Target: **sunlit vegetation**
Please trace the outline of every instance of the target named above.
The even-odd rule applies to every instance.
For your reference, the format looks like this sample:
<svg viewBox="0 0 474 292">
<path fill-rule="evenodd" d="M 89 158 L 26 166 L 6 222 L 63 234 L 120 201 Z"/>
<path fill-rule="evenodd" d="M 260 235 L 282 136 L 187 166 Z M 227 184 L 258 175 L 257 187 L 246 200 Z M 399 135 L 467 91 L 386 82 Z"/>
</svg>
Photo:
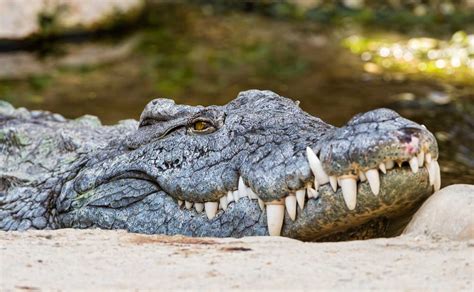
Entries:
<svg viewBox="0 0 474 292">
<path fill-rule="evenodd" d="M 347 38 L 343 41 L 343 45 L 350 49 L 353 53 L 358 54 L 365 63 L 364 68 L 368 73 L 380 74 L 386 72 L 397 72 L 407 74 L 417 78 L 435 78 L 462 83 L 470 83 L 474 82 L 474 34 L 469 35 L 462 31 L 458 31 L 448 40 L 442 40 L 431 38 L 412 38 L 404 40 L 394 41 L 381 38 L 373 38 L 356 35 Z"/>
</svg>

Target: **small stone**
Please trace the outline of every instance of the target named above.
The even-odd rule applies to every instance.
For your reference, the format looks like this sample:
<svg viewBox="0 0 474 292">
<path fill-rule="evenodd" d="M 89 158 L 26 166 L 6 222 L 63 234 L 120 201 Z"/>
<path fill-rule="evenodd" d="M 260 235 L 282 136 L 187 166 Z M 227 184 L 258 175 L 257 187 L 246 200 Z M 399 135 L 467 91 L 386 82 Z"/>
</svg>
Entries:
<svg viewBox="0 0 474 292">
<path fill-rule="evenodd" d="M 402 234 L 416 235 L 428 235 L 435 238 L 443 237 L 455 240 L 465 240 L 474 239 L 474 185 L 460 184 L 445 187 L 431 196 L 414 215 L 411 221 Z"/>
</svg>

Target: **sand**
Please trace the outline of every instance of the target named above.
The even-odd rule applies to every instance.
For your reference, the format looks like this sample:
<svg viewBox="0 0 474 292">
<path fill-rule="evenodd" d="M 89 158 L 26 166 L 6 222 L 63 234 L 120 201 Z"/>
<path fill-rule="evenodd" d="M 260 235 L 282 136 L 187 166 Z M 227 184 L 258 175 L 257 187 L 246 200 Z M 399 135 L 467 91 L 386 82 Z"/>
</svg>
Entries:
<svg viewBox="0 0 474 292">
<path fill-rule="evenodd" d="M 54 231 L 0 232 L 0 290 L 125 290 L 147 289 L 158 290 L 192 289 L 197 290 L 259 290 L 264 289 L 305 290 L 324 289 L 338 290 L 349 289 L 365 290 L 372 289 L 423 290 L 464 290 L 473 291 L 474 269 L 474 241 L 456 241 L 407 235 L 395 238 L 331 243 L 306 243 L 281 237 L 252 237 L 236 239 L 195 238 L 132 234 L 120 231 L 62 229 Z"/>
</svg>

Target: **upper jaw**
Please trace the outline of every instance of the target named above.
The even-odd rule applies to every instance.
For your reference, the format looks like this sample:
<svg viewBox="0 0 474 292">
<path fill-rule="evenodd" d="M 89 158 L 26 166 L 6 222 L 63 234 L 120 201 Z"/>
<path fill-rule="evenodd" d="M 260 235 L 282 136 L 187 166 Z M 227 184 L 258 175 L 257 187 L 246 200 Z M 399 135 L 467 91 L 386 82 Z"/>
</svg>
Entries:
<svg viewBox="0 0 474 292">
<path fill-rule="evenodd" d="M 324 140 L 315 143 L 309 142 L 305 150 L 299 150 L 290 157 L 280 157 L 282 161 L 277 161 L 274 168 L 265 168 L 255 169 L 254 163 L 242 164 L 239 170 L 240 176 L 233 189 L 221 196 L 218 202 L 211 206 L 214 210 L 208 218 L 213 219 L 219 208 L 226 209 L 231 202 L 238 202 L 239 198 L 246 197 L 255 200 L 266 213 L 269 235 L 276 235 L 285 234 L 285 228 L 293 229 L 292 225 L 302 227 L 299 217 L 304 216 L 313 218 L 317 215 L 310 215 L 305 207 L 320 201 L 322 194 L 333 197 L 322 202 L 326 211 L 331 210 L 334 222 L 349 215 L 354 216 L 362 211 L 362 218 L 370 218 L 388 213 L 406 210 L 408 205 L 415 206 L 433 190 L 438 190 L 441 184 L 437 145 L 433 135 L 423 127 L 393 114 L 392 118 L 375 121 L 384 131 L 372 133 L 372 141 L 366 138 L 370 136 L 358 135 L 361 125 L 366 127 L 367 119 L 362 123 L 350 122 L 346 128 L 337 129 Z M 344 134 L 349 132 L 354 141 L 361 137 L 367 139 L 360 142 L 361 147 L 344 148 L 349 144 L 344 143 Z M 394 203 L 402 200 L 409 202 L 404 206 Z M 428 182 L 417 189 L 417 185 L 424 181 Z M 414 192 L 408 192 L 402 188 L 412 188 Z M 199 205 L 200 211 L 208 209 Z M 283 153 L 283 149 L 278 149 L 277 153 Z M 306 224 L 308 220 L 300 217 Z M 312 228 L 310 225 L 303 228 Z M 339 200 L 337 204 L 333 200 Z M 353 220 L 354 224 L 359 220 Z"/>
<path fill-rule="evenodd" d="M 273 194 L 269 190 L 259 189 L 259 179 L 254 177 L 257 173 L 244 168 L 240 170 L 241 174 L 234 188 L 223 195 L 217 200 L 203 203 L 177 202 L 185 208 L 195 208 L 197 212 L 205 212 L 209 220 L 219 215 L 221 208 L 224 213 L 230 204 L 239 204 L 239 200 L 246 197 L 260 206 L 261 210 L 266 213 L 266 221 L 270 235 L 286 235 L 299 238 L 310 239 L 322 236 L 327 232 L 341 230 L 379 216 L 388 216 L 401 213 L 416 206 L 426 198 L 432 192 L 433 186 L 436 191 L 440 186 L 440 174 L 437 159 L 437 148 L 431 144 L 422 144 L 426 140 L 423 135 L 417 135 L 421 144 L 428 148 L 418 147 L 418 151 L 411 152 L 411 156 L 400 156 L 396 163 L 389 159 L 382 160 L 372 168 L 363 167 L 359 165 L 347 172 L 336 175 L 332 172 L 327 171 L 327 165 L 321 160 L 321 152 L 316 153 L 311 146 L 304 150 L 302 155 L 295 154 L 295 160 L 296 168 L 293 182 L 285 181 L 284 190 Z M 354 217 L 351 222 L 341 219 L 346 217 Z M 269 173 L 262 173 L 266 176 L 272 177 Z M 329 214 L 333 222 L 328 222 Z M 318 229 L 314 233 L 307 231 Z M 410 147 L 415 146 L 409 141 Z M 328 227 L 333 226 L 334 230 Z"/>
</svg>

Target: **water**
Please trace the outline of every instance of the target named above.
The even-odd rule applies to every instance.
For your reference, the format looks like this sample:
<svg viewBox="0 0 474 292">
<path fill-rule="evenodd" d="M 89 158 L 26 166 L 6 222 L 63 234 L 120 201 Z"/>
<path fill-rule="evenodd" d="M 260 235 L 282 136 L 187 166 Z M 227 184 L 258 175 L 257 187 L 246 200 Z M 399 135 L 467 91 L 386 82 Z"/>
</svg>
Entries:
<svg viewBox="0 0 474 292">
<path fill-rule="evenodd" d="M 122 36 L 71 44 L 56 44 L 52 53 L 37 57 L 35 52 L 19 52 L 0 55 L 1 58 L 14 60 L 17 76 L 0 81 L 0 98 L 8 101 L 17 106 L 24 106 L 30 109 L 42 109 L 60 113 L 71 119 L 86 114 L 98 115 L 105 124 L 112 124 L 122 119 L 137 118 L 148 101 L 157 97 L 172 97 L 176 102 L 197 105 L 223 104 L 233 99 L 240 91 L 254 88 L 273 90 L 281 95 L 300 100 L 303 109 L 333 125 L 343 125 L 355 114 L 381 107 L 392 108 L 407 117 L 425 125 L 436 134 L 440 145 L 443 185 L 474 182 L 474 86 L 455 86 L 430 80 L 412 81 L 403 77 L 378 76 L 365 73 L 360 58 L 341 47 L 341 33 L 323 28 L 314 23 L 279 21 L 248 14 L 230 13 L 215 15 L 208 9 L 185 9 L 179 6 L 168 6 L 159 13 L 152 27 L 144 28 Z M 441 106 L 439 100 L 447 97 L 448 103 Z"/>
</svg>

